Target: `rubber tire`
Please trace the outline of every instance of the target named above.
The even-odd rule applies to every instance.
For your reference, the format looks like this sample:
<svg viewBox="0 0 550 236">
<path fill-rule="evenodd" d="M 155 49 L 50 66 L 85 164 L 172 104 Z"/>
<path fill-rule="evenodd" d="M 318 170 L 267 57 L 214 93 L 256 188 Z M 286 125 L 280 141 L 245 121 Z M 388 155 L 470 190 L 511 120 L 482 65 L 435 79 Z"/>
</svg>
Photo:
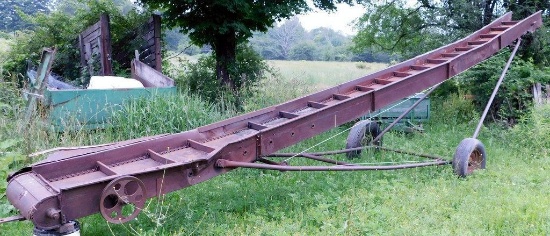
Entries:
<svg viewBox="0 0 550 236">
<path fill-rule="evenodd" d="M 476 169 L 486 169 L 486 152 L 484 146 L 481 141 L 473 138 L 466 138 L 461 141 L 456 150 L 454 155 L 452 164 L 454 172 L 460 177 L 465 177 L 469 175 Z M 481 154 L 481 160 L 478 167 L 471 170 L 468 170 L 470 158 L 471 154 L 475 152 L 476 150 L 480 156 Z"/>
<path fill-rule="evenodd" d="M 375 121 L 363 120 L 358 122 L 351 128 L 346 141 L 346 149 L 359 147 L 363 146 L 362 142 L 364 138 L 368 136 L 371 140 L 378 136 L 381 132 L 379 125 Z M 359 157 L 362 151 L 362 150 L 347 152 L 346 155 L 350 159 Z M 378 140 L 374 145 L 378 146 L 382 146 L 382 141 Z"/>
</svg>

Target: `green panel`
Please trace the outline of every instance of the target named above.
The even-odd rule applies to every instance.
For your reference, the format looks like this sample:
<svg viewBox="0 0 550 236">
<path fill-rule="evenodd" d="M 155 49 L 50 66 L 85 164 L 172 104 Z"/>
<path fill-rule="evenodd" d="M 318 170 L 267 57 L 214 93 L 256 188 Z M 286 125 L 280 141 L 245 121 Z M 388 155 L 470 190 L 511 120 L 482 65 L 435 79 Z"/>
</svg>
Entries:
<svg viewBox="0 0 550 236">
<path fill-rule="evenodd" d="M 143 88 L 121 89 L 60 90 L 49 90 L 45 92 L 45 105 L 48 109 L 48 118 L 51 124 L 59 131 L 66 129 L 72 130 L 82 128 L 86 129 L 101 128 L 109 121 L 112 113 L 121 109 L 123 102 L 132 99 L 162 95 L 172 95 L 176 94 L 176 87 L 169 87 L 167 88 Z"/>
<path fill-rule="evenodd" d="M 362 119 L 367 119 L 371 117 L 377 117 L 383 122 L 388 123 L 392 122 L 404 112 L 408 109 L 424 95 L 422 94 L 417 94 L 417 95 L 403 99 L 397 102 L 387 106 L 370 114 L 365 115 Z M 430 116 L 430 99 L 426 98 L 410 112 L 400 121 L 401 123 L 409 121 L 414 122 L 424 122 L 428 120 Z"/>
</svg>

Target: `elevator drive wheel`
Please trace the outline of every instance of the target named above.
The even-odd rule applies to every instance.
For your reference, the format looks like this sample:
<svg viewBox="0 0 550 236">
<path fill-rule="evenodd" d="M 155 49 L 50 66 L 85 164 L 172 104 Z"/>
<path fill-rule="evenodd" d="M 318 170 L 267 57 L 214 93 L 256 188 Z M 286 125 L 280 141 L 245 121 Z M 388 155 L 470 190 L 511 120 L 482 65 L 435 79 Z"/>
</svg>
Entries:
<svg viewBox="0 0 550 236">
<path fill-rule="evenodd" d="M 146 193 L 145 186 L 142 181 L 135 177 L 131 176 L 124 176 L 112 180 L 103 190 L 100 200 L 100 211 L 103 217 L 109 222 L 118 224 L 127 222 L 137 217 L 137 216 L 144 207 L 146 199 Z"/>
</svg>

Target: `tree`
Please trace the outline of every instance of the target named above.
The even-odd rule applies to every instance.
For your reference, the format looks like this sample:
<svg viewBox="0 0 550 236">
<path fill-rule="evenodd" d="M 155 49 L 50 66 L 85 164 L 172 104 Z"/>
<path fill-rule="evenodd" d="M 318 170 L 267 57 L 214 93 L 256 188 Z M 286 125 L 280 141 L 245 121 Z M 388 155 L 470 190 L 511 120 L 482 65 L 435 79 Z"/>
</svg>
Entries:
<svg viewBox="0 0 550 236">
<path fill-rule="evenodd" d="M 367 49 L 372 49 L 394 53 L 396 52 L 406 58 L 422 53 L 463 37 L 491 22 L 506 11 L 513 11 L 514 19 L 522 19 L 539 10 L 545 10 L 545 15 L 549 15 L 550 5 L 550 0 L 466 0 L 420 0 L 413 6 L 406 4 L 404 0 L 394 0 L 386 2 L 371 2 L 366 5 L 368 9 L 366 14 L 359 19 L 356 26 L 359 30 L 357 35 L 353 40 L 355 44 L 354 49 L 360 51 Z M 541 34 L 548 34 L 540 30 L 536 33 L 538 41 L 530 36 L 524 41 L 521 56 L 525 56 L 528 52 L 532 53 L 524 58 L 540 58 L 538 62 L 550 63 L 549 59 L 544 59 L 547 54 L 542 45 L 547 44 L 548 40 L 544 44 Z M 539 45 L 533 49 L 533 44 Z"/>
<path fill-rule="evenodd" d="M 311 30 L 310 34 L 312 38 L 316 43 L 326 45 L 329 47 L 336 47 L 344 45 L 347 41 L 347 37 L 336 31 L 330 28 L 322 27 Z"/>
<path fill-rule="evenodd" d="M 309 33 L 310 37 L 315 43 L 319 52 L 318 59 L 326 61 L 341 61 L 350 59 L 349 47 L 348 43 L 350 42 L 349 38 L 334 30 L 329 28 L 323 27 L 322 27 L 311 30 Z"/>
<path fill-rule="evenodd" d="M 37 13 L 47 13 L 50 11 L 48 7 L 51 0 L 4 0 L 0 2 L 0 18 L 4 27 L 0 28 L 0 30 L 13 31 L 27 28 L 32 25 L 22 19 L 20 13 L 29 15 L 33 15 Z"/>
<path fill-rule="evenodd" d="M 308 32 L 304 29 L 296 17 L 287 21 L 282 25 L 273 27 L 265 33 L 255 32 L 253 36 L 250 40 L 251 45 L 259 52 L 264 59 L 284 60 L 300 58 L 299 60 L 343 61 L 350 60 L 352 56 L 349 50 L 351 38 L 330 28 L 322 27 L 314 29 Z M 307 45 L 309 49 L 314 48 L 316 51 L 308 56 L 303 57 L 303 52 L 308 50 L 295 49 L 298 45 Z"/>
<path fill-rule="evenodd" d="M 152 8 L 161 10 L 166 23 L 171 27 L 180 27 L 184 33 L 188 33 L 191 40 L 197 45 L 211 45 L 214 51 L 216 60 L 216 76 L 219 81 L 232 89 L 236 89 L 235 83 L 238 78 L 235 65 L 237 45 L 248 40 L 255 31 L 266 32 L 275 22 L 310 10 L 306 0 L 236 0 L 232 1 L 216 0 L 204 0 L 200 1 L 192 0 L 139 0 L 144 4 Z M 337 3 L 353 4 L 362 0 L 312 0 L 314 6 L 323 10 L 335 10 Z"/>
<path fill-rule="evenodd" d="M 270 35 L 270 31 L 275 30 L 276 26 L 265 33 L 263 32 L 254 32 L 253 37 L 249 40 L 254 49 L 261 55 L 263 59 L 270 60 L 283 60 L 285 59 L 280 51 L 274 42 Z"/>
<path fill-rule="evenodd" d="M 295 45 L 297 41 L 303 37 L 306 33 L 305 29 L 302 26 L 298 18 L 294 17 L 287 21 L 279 27 L 276 27 L 272 30 L 268 31 L 268 34 L 272 40 L 271 41 L 276 47 L 280 54 L 283 59 L 289 59 L 290 52 L 291 48 Z"/>
<path fill-rule="evenodd" d="M 523 40 L 522 47 L 519 52 L 520 56 L 525 60 L 532 59 L 538 66 L 550 66 L 550 47 L 547 46 L 550 41 L 550 34 L 547 29 L 549 24 L 548 20 L 549 16 L 550 4 L 550 0 L 504 0 L 504 6 L 514 12 L 513 18 L 517 20 L 522 19 L 540 10 L 543 10 L 543 22 L 546 29 L 537 30 L 534 34 L 527 35 Z"/>
<path fill-rule="evenodd" d="M 315 44 L 311 41 L 305 41 L 297 44 L 293 47 L 292 48 L 290 53 L 291 59 L 296 60 L 307 60 L 311 61 L 317 59 L 317 55 L 316 54 L 317 50 Z"/>
<path fill-rule="evenodd" d="M 377 2 L 366 4 L 367 12 L 362 17 L 358 19 L 356 26 L 358 30 L 357 34 L 353 39 L 354 45 L 353 50 L 358 53 L 366 50 L 387 52 L 404 57 L 411 57 L 444 44 L 454 38 L 446 36 L 450 33 L 447 26 L 449 22 L 448 18 L 434 17 L 442 14 L 442 8 L 437 8 L 431 3 L 423 1 L 414 6 L 407 6 L 403 0 L 395 0 L 381 3 Z"/>
<path fill-rule="evenodd" d="M 298 18 L 294 17 L 284 22 L 281 26 L 276 26 L 270 29 L 265 33 L 255 33 L 249 41 L 257 46 L 257 49 L 264 58 L 282 60 L 288 60 L 290 55 L 290 50 L 296 43 L 304 38 L 307 34 L 306 30 L 302 26 Z"/>
</svg>

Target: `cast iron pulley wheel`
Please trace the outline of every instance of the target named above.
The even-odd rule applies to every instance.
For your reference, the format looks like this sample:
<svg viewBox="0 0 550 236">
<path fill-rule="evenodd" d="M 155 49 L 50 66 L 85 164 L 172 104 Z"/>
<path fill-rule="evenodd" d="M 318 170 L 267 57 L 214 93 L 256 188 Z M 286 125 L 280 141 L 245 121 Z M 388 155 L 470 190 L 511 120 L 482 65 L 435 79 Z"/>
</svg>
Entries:
<svg viewBox="0 0 550 236">
<path fill-rule="evenodd" d="M 143 208 L 146 200 L 146 190 L 142 181 L 135 177 L 131 176 L 122 176 L 111 181 L 103 190 L 100 200 L 100 211 L 103 217 L 110 223 L 125 223 L 137 217 L 137 216 Z"/>
<path fill-rule="evenodd" d="M 479 140 L 472 138 L 466 138 L 460 142 L 455 152 L 452 164 L 454 172 L 461 177 L 465 177 L 470 174 L 474 171 L 478 169 L 485 169 L 486 163 L 486 154 L 484 146 Z"/>
<path fill-rule="evenodd" d="M 371 141 L 381 133 L 379 125 L 374 121 L 367 120 L 363 120 L 358 122 L 351 128 L 346 141 L 346 149 L 353 148 L 361 147 L 363 146 L 370 145 Z M 347 151 L 346 156 L 351 159 L 360 156 L 361 150 L 354 151 L 348 152 Z M 378 142 L 371 144 L 374 145 L 381 146 L 382 144 L 381 140 L 376 141 Z"/>
</svg>

